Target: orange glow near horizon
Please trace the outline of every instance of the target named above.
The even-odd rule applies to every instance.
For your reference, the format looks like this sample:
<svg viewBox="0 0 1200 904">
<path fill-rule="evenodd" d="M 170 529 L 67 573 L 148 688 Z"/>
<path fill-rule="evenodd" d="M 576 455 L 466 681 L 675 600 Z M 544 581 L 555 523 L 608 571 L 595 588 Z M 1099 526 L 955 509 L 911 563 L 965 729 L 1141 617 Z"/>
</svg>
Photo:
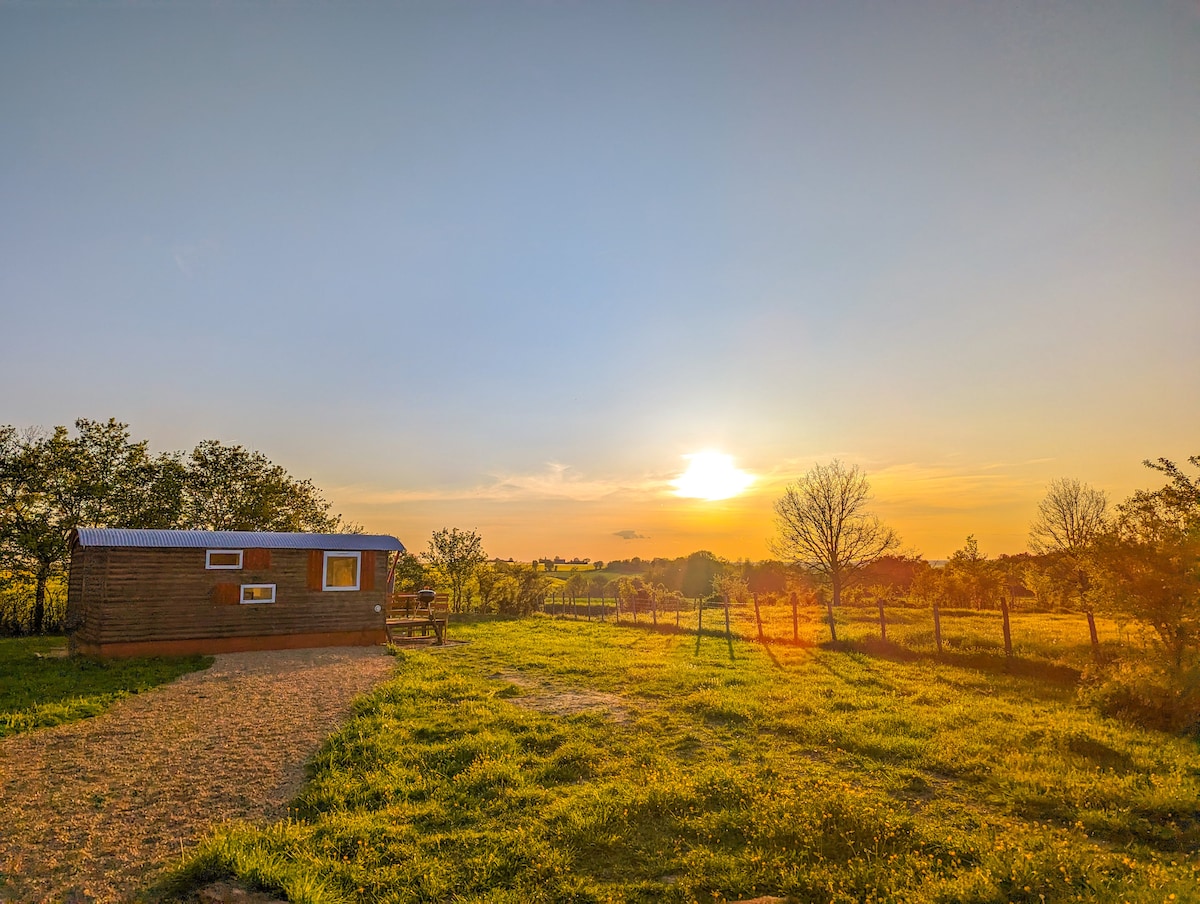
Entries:
<svg viewBox="0 0 1200 904">
<path fill-rule="evenodd" d="M 732 456 L 719 452 L 709 450 L 682 456 L 690 462 L 684 473 L 671 482 L 677 496 L 712 501 L 728 499 L 741 494 L 756 480 L 755 476 L 736 467 Z"/>
</svg>

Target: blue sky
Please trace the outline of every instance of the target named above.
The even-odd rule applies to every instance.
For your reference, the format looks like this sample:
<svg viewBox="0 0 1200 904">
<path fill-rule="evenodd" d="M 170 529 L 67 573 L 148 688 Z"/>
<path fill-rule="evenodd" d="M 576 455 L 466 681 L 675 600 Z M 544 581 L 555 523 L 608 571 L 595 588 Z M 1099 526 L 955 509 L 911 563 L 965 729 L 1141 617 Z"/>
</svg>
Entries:
<svg viewBox="0 0 1200 904">
<path fill-rule="evenodd" d="M 1200 453 L 1200 258 L 1200 16 L 1194 3 L 433 3 L 0 5 L 0 215 L 1 423 L 48 425 L 115 415 L 164 451 L 212 437 L 253 447 L 324 488 L 337 509 L 418 549 L 442 525 L 479 528 L 489 552 L 506 556 L 676 554 L 704 547 L 729 555 L 765 555 L 773 500 L 787 480 L 836 455 L 872 475 L 878 508 L 916 551 L 943 558 L 973 532 L 989 554 L 1020 550 L 1037 501 L 1051 477 L 1074 476 L 1121 496 L 1153 482 L 1141 459 Z M 669 491 L 689 452 L 720 448 L 760 478 L 746 495 L 719 504 L 677 499 Z"/>
</svg>

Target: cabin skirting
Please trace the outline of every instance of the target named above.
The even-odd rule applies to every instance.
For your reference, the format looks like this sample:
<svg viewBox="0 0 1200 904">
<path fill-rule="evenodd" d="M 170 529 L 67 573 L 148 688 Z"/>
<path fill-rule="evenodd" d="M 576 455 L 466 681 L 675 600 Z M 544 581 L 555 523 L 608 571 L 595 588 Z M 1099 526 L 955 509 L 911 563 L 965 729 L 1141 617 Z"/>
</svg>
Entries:
<svg viewBox="0 0 1200 904">
<path fill-rule="evenodd" d="M 339 646 L 368 646 L 385 644 L 387 640 L 385 628 L 381 627 L 372 630 L 211 638 L 94 643 L 78 640 L 73 644 L 73 652 L 83 655 L 113 657 L 156 656 L 172 656 L 300 649 Z"/>
</svg>

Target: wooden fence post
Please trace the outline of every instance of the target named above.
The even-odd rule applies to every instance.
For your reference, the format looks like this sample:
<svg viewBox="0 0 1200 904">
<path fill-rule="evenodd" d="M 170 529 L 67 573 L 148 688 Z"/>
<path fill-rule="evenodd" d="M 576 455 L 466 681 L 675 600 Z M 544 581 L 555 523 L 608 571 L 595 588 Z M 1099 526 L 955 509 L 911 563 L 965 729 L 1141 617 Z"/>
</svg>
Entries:
<svg viewBox="0 0 1200 904">
<path fill-rule="evenodd" d="M 833 608 L 832 595 L 825 592 L 822 587 L 821 595 L 825 597 L 829 625 L 831 633 L 831 642 L 837 643 L 836 630 L 835 613 Z"/>
<path fill-rule="evenodd" d="M 886 644 L 887 641 L 886 624 L 885 618 L 884 603 L 882 598 L 877 600 L 879 613 L 879 620 L 881 632 L 881 641 Z"/>
<path fill-rule="evenodd" d="M 731 638 L 730 605 L 728 592 L 723 595 L 725 622 L 725 626 L 726 636 Z"/>
<path fill-rule="evenodd" d="M 939 656 L 943 653 L 943 645 L 940 618 L 940 607 L 936 601 L 932 605 L 933 611 L 935 639 L 937 648 L 937 652 Z"/>
<path fill-rule="evenodd" d="M 758 640 L 760 643 L 764 642 L 764 636 L 759 599 L 756 592 L 752 596 L 756 619 Z"/>
<path fill-rule="evenodd" d="M 697 633 L 698 635 L 702 634 L 702 626 L 704 602 L 704 598 L 700 597 L 697 602 L 698 616 Z"/>
<path fill-rule="evenodd" d="M 1001 605 L 1003 624 L 1003 631 L 1004 645 L 1006 658 L 1012 658 L 1012 646 L 1010 622 L 1010 612 L 1008 600 L 1001 596 Z"/>
<path fill-rule="evenodd" d="M 798 594 L 793 590 L 790 595 L 790 599 L 792 614 L 793 636 L 793 641 L 798 644 L 799 640 L 798 631 Z"/>
</svg>

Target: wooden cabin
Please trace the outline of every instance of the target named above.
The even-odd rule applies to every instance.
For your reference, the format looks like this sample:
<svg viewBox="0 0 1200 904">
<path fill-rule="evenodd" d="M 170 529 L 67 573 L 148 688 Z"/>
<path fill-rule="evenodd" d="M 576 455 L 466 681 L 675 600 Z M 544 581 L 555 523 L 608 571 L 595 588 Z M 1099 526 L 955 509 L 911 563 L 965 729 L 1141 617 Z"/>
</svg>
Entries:
<svg viewBox="0 0 1200 904">
<path fill-rule="evenodd" d="M 384 535 L 109 529 L 80 528 L 73 533 L 66 620 L 74 652 L 106 656 L 165 655 L 375 644 L 386 643 L 388 554 L 405 550 L 398 539 Z"/>
</svg>

